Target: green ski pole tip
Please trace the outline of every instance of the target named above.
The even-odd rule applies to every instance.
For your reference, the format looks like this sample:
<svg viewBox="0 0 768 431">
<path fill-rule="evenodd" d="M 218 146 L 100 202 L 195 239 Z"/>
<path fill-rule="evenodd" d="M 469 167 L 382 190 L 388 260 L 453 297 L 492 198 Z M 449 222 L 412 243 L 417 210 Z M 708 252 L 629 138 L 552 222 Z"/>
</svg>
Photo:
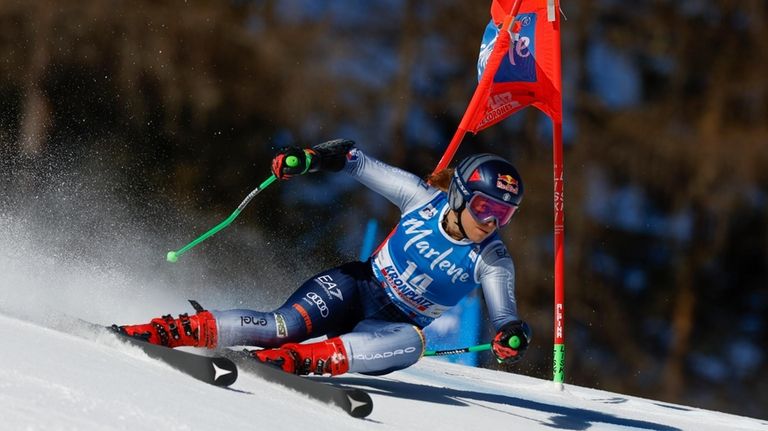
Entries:
<svg viewBox="0 0 768 431">
<path fill-rule="evenodd" d="M 178 258 L 177 253 L 174 251 L 169 251 L 167 254 L 166 260 L 173 263 L 177 262 Z"/>
<path fill-rule="evenodd" d="M 520 346 L 521 342 L 519 337 L 517 336 L 512 336 L 509 341 L 509 343 L 508 343 L 511 348 L 516 349 Z"/>
<path fill-rule="evenodd" d="M 286 159 L 286 165 L 290 167 L 294 167 L 298 166 L 299 162 L 298 158 L 295 156 L 288 156 Z"/>
</svg>

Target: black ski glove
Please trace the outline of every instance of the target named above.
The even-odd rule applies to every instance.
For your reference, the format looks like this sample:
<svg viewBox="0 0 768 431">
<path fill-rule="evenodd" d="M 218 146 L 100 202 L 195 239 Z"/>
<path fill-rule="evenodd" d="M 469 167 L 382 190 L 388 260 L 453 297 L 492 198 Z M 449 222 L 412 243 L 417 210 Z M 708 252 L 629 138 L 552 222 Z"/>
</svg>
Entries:
<svg viewBox="0 0 768 431">
<path fill-rule="evenodd" d="M 532 334 L 529 326 L 523 320 L 518 320 L 509 322 L 502 326 L 492 341 L 492 349 L 494 354 L 499 362 L 509 364 L 514 363 L 520 360 L 524 354 L 530 342 Z"/>
<path fill-rule="evenodd" d="M 337 172 L 342 170 L 346 163 L 346 157 L 348 153 L 355 145 L 355 141 L 344 139 L 335 139 L 313 146 L 311 149 L 314 153 L 313 161 L 317 159 L 317 166 L 310 167 L 310 172 L 314 171 L 311 169 L 333 172 Z"/>
<path fill-rule="evenodd" d="M 346 155 L 355 144 L 352 140 L 338 139 L 334 139 L 314 146 L 308 149 L 301 149 L 297 147 L 290 147 L 284 148 L 273 158 L 271 168 L 274 175 L 279 179 L 285 180 L 304 173 L 321 171 L 337 172 L 344 168 L 346 161 Z"/>
</svg>

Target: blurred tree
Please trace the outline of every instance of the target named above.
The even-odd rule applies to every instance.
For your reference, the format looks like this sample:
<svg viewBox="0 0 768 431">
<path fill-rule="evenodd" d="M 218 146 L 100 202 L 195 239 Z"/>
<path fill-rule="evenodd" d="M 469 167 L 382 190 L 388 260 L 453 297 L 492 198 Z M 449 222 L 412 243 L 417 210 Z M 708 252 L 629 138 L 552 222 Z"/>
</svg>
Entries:
<svg viewBox="0 0 768 431">
<path fill-rule="evenodd" d="M 738 290 L 755 292 L 765 299 L 765 270 L 753 267 L 722 274 L 728 244 L 735 240 L 732 221 L 739 218 L 745 204 L 764 202 L 767 188 L 761 172 L 768 161 L 768 137 L 764 122 L 768 98 L 763 77 L 768 70 L 764 56 L 752 59 L 747 67 L 739 58 L 749 53 L 766 52 L 766 8 L 761 2 L 736 5 L 724 1 L 699 4 L 699 8 L 665 2 L 642 2 L 629 8 L 619 4 L 580 2 L 577 27 L 582 49 L 593 49 L 597 37 L 619 55 L 628 55 L 642 77 L 642 99 L 620 109 L 612 108 L 592 90 L 596 82 L 583 78 L 577 103 L 579 137 L 568 160 L 571 166 L 593 166 L 608 173 L 612 187 L 636 187 L 647 207 L 614 207 L 618 214 L 638 210 L 642 226 L 617 225 L 619 214 L 611 226 L 579 215 L 569 218 L 569 231 L 576 233 L 569 249 L 577 249 L 578 281 L 570 296 L 578 322 L 590 326 L 588 337 L 608 343 L 624 365 L 606 374 L 603 359 L 596 357 L 593 366 L 603 369 L 601 378 L 609 388 L 622 387 L 671 400 L 695 401 L 694 381 L 701 379 L 701 371 L 691 366 L 694 355 L 720 355 L 724 358 L 743 338 L 735 331 L 742 306 L 728 299 Z M 639 292 L 631 293 L 628 276 L 632 264 L 645 268 L 645 280 Z M 619 266 L 609 279 L 599 273 L 595 254 L 606 255 Z M 738 383 L 738 363 L 723 359 L 727 375 L 746 392 L 752 392 L 747 381 Z M 753 272 L 761 283 L 736 283 L 735 273 Z M 655 259 L 664 259 L 664 270 L 654 275 L 651 270 Z M 755 251 L 765 259 L 766 244 L 764 235 Z M 765 204 L 759 204 L 752 208 L 765 220 Z M 669 326 L 653 329 L 658 318 L 669 322 Z M 677 214 L 686 223 L 676 226 L 670 220 Z M 715 290 L 727 296 L 707 301 Z M 583 199 L 600 200 L 606 197 L 583 195 Z M 592 70 L 582 69 L 586 77 L 595 76 Z M 760 414 L 753 406 L 748 413 Z"/>
</svg>

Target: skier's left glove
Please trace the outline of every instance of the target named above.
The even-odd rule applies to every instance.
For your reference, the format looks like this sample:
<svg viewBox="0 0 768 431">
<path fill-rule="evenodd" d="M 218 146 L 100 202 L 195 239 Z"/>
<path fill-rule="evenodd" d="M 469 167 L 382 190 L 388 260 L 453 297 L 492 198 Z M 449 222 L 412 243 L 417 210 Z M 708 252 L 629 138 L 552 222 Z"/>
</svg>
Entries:
<svg viewBox="0 0 768 431">
<path fill-rule="evenodd" d="M 514 363 L 520 360 L 524 354 L 531 340 L 531 332 L 530 328 L 526 322 L 520 320 L 516 320 L 507 323 L 501 327 L 491 343 L 493 352 L 499 362 L 509 364 Z"/>
</svg>

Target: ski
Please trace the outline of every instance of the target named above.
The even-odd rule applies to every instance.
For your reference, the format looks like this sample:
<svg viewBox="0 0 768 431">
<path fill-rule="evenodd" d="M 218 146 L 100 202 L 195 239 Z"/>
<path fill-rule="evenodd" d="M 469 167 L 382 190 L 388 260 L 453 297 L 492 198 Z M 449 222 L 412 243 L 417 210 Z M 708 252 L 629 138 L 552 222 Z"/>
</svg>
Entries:
<svg viewBox="0 0 768 431">
<path fill-rule="evenodd" d="M 221 356 L 214 356 L 210 357 L 154 344 L 116 332 L 110 328 L 79 319 L 81 323 L 89 328 L 111 333 L 126 343 L 139 348 L 152 358 L 159 360 L 184 373 L 198 380 L 217 386 L 226 387 L 231 385 L 236 381 L 238 374 L 237 367 L 233 361 Z"/>
<path fill-rule="evenodd" d="M 255 359 L 247 352 L 241 351 L 227 350 L 220 353 L 235 362 L 240 370 L 254 374 L 264 379 L 298 391 L 314 399 L 338 406 L 350 415 L 357 418 L 364 418 L 372 412 L 373 403 L 369 394 L 361 389 L 338 386 L 287 373 L 276 367 L 262 363 Z"/>
</svg>

